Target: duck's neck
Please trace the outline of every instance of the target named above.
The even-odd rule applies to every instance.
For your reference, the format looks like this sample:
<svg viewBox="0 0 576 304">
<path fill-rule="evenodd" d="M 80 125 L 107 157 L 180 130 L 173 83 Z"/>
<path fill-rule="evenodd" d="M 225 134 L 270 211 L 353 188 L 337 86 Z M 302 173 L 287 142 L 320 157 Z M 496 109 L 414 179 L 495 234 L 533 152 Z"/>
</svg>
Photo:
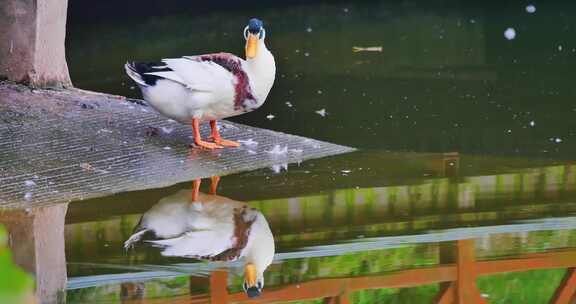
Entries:
<svg viewBox="0 0 576 304">
<path fill-rule="evenodd" d="M 263 104 L 274 82 L 276 69 L 275 66 L 275 61 L 273 56 L 266 46 L 262 39 L 259 43 L 257 56 L 254 58 L 246 60 L 245 67 L 249 79 L 253 94 L 257 100 L 257 107 Z"/>
</svg>

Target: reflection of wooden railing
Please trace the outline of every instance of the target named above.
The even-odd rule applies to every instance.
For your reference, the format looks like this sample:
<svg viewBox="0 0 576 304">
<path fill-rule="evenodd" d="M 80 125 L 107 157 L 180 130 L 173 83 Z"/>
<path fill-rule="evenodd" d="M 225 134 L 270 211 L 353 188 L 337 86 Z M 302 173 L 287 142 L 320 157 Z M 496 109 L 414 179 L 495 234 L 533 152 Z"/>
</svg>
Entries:
<svg viewBox="0 0 576 304">
<path fill-rule="evenodd" d="M 474 240 L 460 240 L 455 242 L 454 255 L 447 258 L 454 262 L 438 265 L 434 267 L 406 270 L 384 275 L 342 278 L 329 278 L 294 284 L 264 291 L 261 297 L 249 300 L 243 292 L 229 294 L 227 290 L 228 277 L 226 270 L 218 270 L 211 273 L 210 280 L 210 294 L 189 296 L 183 296 L 170 300 L 171 303 L 261 303 L 299 301 L 317 299 L 324 299 L 324 303 L 349 303 L 349 293 L 356 291 L 383 288 L 402 288 L 441 283 L 440 290 L 433 303 L 489 303 L 481 295 L 476 285 L 476 276 L 492 275 L 502 273 L 544 269 L 567 269 L 565 276 L 549 303 L 558 304 L 576 304 L 576 250 L 563 250 L 545 253 L 527 254 L 513 258 L 497 260 L 475 261 L 475 253 Z M 154 299 L 138 301 L 140 303 L 157 303 Z M 124 301 L 124 303 L 135 303 L 132 301 Z M 164 299 L 157 302 L 167 301 Z"/>
</svg>

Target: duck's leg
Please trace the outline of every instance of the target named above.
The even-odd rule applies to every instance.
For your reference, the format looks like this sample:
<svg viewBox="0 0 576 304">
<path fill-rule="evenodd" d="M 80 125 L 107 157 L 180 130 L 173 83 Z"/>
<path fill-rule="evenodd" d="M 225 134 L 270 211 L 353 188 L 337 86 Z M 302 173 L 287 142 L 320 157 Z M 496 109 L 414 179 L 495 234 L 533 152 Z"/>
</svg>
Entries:
<svg viewBox="0 0 576 304">
<path fill-rule="evenodd" d="M 213 176 L 212 178 L 211 176 L 211 181 L 210 194 L 215 195 L 217 193 L 217 189 L 219 181 L 220 181 L 220 177 L 218 176 Z"/>
<path fill-rule="evenodd" d="M 222 148 L 223 147 L 217 144 L 218 143 L 213 143 L 207 142 L 203 140 L 202 139 L 200 134 L 199 121 L 198 119 L 192 119 L 192 125 L 194 138 L 194 142 L 197 146 L 202 147 L 208 149 Z"/>
<path fill-rule="evenodd" d="M 192 196 L 191 195 L 192 202 L 194 202 L 198 201 L 199 191 L 201 183 L 201 179 L 195 179 L 194 181 L 193 179 Z"/>
<path fill-rule="evenodd" d="M 210 122 L 212 133 L 212 137 L 215 143 L 222 146 L 233 147 L 239 147 L 241 143 L 234 141 L 222 139 L 218 130 L 216 120 L 210 120 Z"/>
</svg>

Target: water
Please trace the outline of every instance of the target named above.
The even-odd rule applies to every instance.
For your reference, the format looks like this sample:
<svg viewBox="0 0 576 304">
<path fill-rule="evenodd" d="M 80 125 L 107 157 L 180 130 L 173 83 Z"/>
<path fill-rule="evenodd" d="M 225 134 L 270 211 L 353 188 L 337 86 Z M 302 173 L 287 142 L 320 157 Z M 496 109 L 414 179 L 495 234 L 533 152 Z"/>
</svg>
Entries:
<svg viewBox="0 0 576 304">
<path fill-rule="evenodd" d="M 356 147 L 360 152 L 222 177 L 216 194 L 210 194 L 210 180 L 203 180 L 197 204 L 192 204 L 193 182 L 179 185 L 30 210 L 2 211 L 0 219 L 15 236 L 11 244 L 17 261 L 35 271 L 45 299 L 65 298 L 68 303 L 126 303 L 179 301 L 197 303 L 244 302 L 244 259 L 226 262 L 205 262 L 189 256 L 207 244 L 226 249 L 231 238 L 210 236 L 186 243 L 183 226 L 233 218 L 231 211 L 207 215 L 200 210 L 248 205 L 260 220 L 248 225 L 253 216 L 242 220 L 245 226 L 267 223 L 274 240 L 274 262 L 263 272 L 264 286 L 259 302 L 346 303 L 428 303 L 440 296 L 465 295 L 466 304 L 473 298 L 495 303 L 545 303 L 575 288 L 568 276 L 576 266 L 576 164 L 573 159 L 576 126 L 572 67 L 576 62 L 574 3 L 535 3 L 535 13 L 526 12 L 527 3 L 518 2 L 473 4 L 456 1 L 400 1 L 392 2 L 340 2 L 275 6 L 253 3 L 241 8 L 199 13 L 185 6 L 157 7 L 158 17 L 146 6 L 108 15 L 91 14 L 79 4 L 72 2 L 67 54 L 72 78 L 78 87 L 139 98 L 140 94 L 121 69 L 126 60 L 148 60 L 221 51 L 243 54 L 242 30 L 249 16 L 260 16 L 267 24 L 269 46 L 277 58 L 277 81 L 266 104 L 256 112 L 232 119 L 239 122 Z M 170 237 L 146 234 L 154 239 L 181 237 L 176 256 L 166 256 L 165 249 L 138 241 L 127 251 L 123 248 L 144 215 L 158 220 L 158 229 L 172 230 Z M 266 258 L 270 249 L 259 249 L 266 241 L 250 242 L 251 236 L 245 242 Z M 382 51 L 353 52 L 353 47 L 382 47 Z M 515 39 L 504 37 L 507 28 L 515 28 Z M 206 225 L 202 230 L 209 233 L 214 226 Z M 231 249 L 226 255 L 233 256 L 240 252 Z"/>
</svg>

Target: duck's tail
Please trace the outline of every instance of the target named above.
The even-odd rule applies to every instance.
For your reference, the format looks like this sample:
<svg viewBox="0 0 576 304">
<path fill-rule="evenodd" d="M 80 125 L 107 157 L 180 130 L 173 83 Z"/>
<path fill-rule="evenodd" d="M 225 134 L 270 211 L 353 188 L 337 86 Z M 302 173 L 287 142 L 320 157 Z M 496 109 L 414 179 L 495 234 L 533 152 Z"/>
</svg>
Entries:
<svg viewBox="0 0 576 304">
<path fill-rule="evenodd" d="M 142 72 L 143 71 L 139 71 L 138 66 L 138 64 L 134 62 L 127 62 L 124 66 L 126 72 L 128 76 L 132 79 L 138 84 L 142 86 L 148 86 L 148 85 L 143 77 Z"/>
</svg>

